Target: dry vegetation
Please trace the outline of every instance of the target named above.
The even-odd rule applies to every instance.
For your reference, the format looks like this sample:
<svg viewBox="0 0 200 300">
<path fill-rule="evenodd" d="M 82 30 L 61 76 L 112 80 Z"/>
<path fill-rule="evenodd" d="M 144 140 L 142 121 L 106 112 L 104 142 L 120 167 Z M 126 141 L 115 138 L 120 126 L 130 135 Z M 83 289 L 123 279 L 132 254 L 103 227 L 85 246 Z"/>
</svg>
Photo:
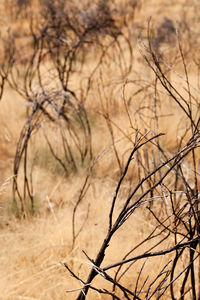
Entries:
<svg viewBox="0 0 200 300">
<path fill-rule="evenodd" d="M 83 1 L 41 0 L 9 0 L 1 2 L 0 109 L 0 254 L 0 300 L 99 299 L 200 299 L 200 251 L 199 176 L 200 70 L 199 41 L 200 3 L 194 0 L 145 0 Z"/>
</svg>

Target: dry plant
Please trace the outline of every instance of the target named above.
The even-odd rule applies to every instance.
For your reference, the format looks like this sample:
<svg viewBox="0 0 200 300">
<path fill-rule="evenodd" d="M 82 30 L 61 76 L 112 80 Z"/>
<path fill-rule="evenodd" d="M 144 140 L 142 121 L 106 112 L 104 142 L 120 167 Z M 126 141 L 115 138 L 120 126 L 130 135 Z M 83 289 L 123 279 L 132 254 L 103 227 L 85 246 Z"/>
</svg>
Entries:
<svg viewBox="0 0 200 300">
<path fill-rule="evenodd" d="M 184 299 L 188 294 L 194 299 L 200 298 L 200 283 L 198 270 L 200 261 L 199 254 L 199 224 L 200 220 L 199 209 L 198 159 L 199 149 L 199 126 L 200 118 L 198 110 L 198 98 L 193 96 L 180 38 L 177 30 L 178 47 L 185 74 L 184 79 L 184 88 L 187 92 L 185 97 L 168 78 L 167 74 L 171 68 L 167 68 L 163 59 L 154 50 L 148 28 L 148 46 L 140 42 L 141 52 L 145 60 L 155 75 L 154 94 L 155 100 L 163 88 L 185 115 L 187 125 L 177 145 L 177 149 L 173 155 L 163 149 L 160 142 L 162 133 L 157 133 L 152 128 L 143 135 L 137 130 L 132 149 L 117 185 L 107 218 L 107 233 L 95 258 L 91 258 L 88 253 L 84 252 L 92 267 L 86 281 L 72 271 L 68 264 L 64 264 L 71 275 L 82 283 L 83 287 L 76 299 L 85 299 L 89 291 L 92 290 L 99 294 L 105 294 L 110 296 L 114 299 L 150 299 L 155 296 L 158 300 L 166 294 L 170 295 L 171 299 Z M 114 236 L 120 233 L 120 228 L 132 219 L 140 207 L 147 207 L 150 213 L 149 217 L 155 219 L 155 226 L 150 234 L 146 235 L 143 241 L 129 249 L 120 261 L 102 266 Z M 134 168 L 138 167 L 138 180 L 133 180 L 128 196 L 119 200 L 119 193 L 131 164 L 135 158 Z M 149 280 L 150 275 L 145 275 L 145 258 L 151 265 L 151 258 L 161 256 L 165 257 L 155 277 Z M 136 273 L 135 262 L 142 261 L 137 272 L 138 276 L 136 281 L 130 285 L 123 282 L 123 277 L 129 273 Z M 96 276 L 100 276 L 106 281 L 110 282 L 111 286 L 109 289 L 97 286 L 93 283 Z M 159 119 L 155 109 L 154 119 L 159 125 Z M 190 168 L 189 176 L 185 171 L 185 164 Z M 160 200 L 160 209 L 153 203 Z M 110 275 L 109 271 L 115 269 L 115 275 Z M 147 147 L 142 160 L 142 149 Z M 140 249 L 139 255 L 134 255 L 136 249 Z M 120 208 L 116 209 L 118 201 L 120 201 Z M 168 247 L 164 246 L 167 239 Z M 126 242 L 122 247 L 126 249 Z M 143 251 L 144 244 L 147 250 Z"/>
<path fill-rule="evenodd" d="M 200 299 L 200 275 L 199 236 L 200 232 L 198 160 L 200 140 L 199 129 L 200 118 L 199 111 L 199 91 L 191 84 L 186 60 L 188 52 L 175 25 L 166 18 L 157 31 L 157 36 L 153 36 L 153 30 L 149 24 L 145 41 L 141 36 L 138 41 L 140 53 L 149 68 L 149 80 L 143 80 L 141 74 L 134 72 L 133 37 L 131 28 L 138 1 L 128 1 L 126 7 L 122 5 L 114 9 L 111 1 L 100 0 L 91 5 L 85 2 L 81 5 L 73 1 L 42 0 L 38 5 L 37 13 L 27 10 L 30 20 L 30 31 L 31 43 L 27 47 L 29 54 L 23 61 L 19 46 L 10 32 L 4 42 L 5 63 L 0 68 L 1 88 L 0 93 L 2 97 L 5 81 L 27 101 L 27 118 L 19 137 L 14 161 L 13 200 L 18 208 L 18 215 L 28 218 L 35 208 L 33 177 L 38 157 L 32 154 L 39 144 L 45 144 L 53 160 L 60 166 L 61 174 L 68 178 L 82 166 L 86 170 L 82 185 L 71 209 L 71 259 L 63 264 L 72 276 L 81 284 L 82 288 L 68 290 L 77 300 L 101 297 L 116 299 L 146 299 L 166 297 L 173 299 Z M 106 152 L 96 154 L 93 148 L 93 127 L 88 103 L 95 96 L 98 102 L 97 115 L 104 119 L 110 136 L 110 143 L 118 168 L 118 180 L 111 202 L 104 200 L 106 209 L 99 217 L 107 229 L 100 245 L 96 245 L 96 254 L 91 254 L 90 244 L 83 252 L 91 269 L 86 280 L 80 270 L 75 267 L 76 246 L 84 248 L 87 242 L 80 238 L 90 222 L 90 211 L 96 204 L 84 202 L 100 159 Z M 181 116 L 182 127 L 177 129 L 173 152 L 164 143 L 165 135 L 160 128 L 163 118 L 162 112 L 171 102 Z M 178 45 L 171 60 L 162 53 L 163 34 L 172 33 L 172 41 Z M 142 212 L 152 227 L 139 223 L 144 232 L 142 239 L 131 241 L 131 236 L 136 236 L 136 216 Z M 58 228 L 58 233 L 63 243 L 62 228 L 47 196 L 50 211 Z M 116 121 L 122 111 L 130 130 L 126 130 L 125 126 Z M 121 90 L 120 106 L 116 106 L 115 90 Z M 116 136 L 124 140 L 123 149 L 119 149 Z M 134 99 L 140 95 L 144 97 L 134 108 Z M 148 272 L 155 267 L 155 259 L 159 260 L 159 268 L 152 273 Z M 120 248 L 116 256 L 112 258 L 113 248 Z M 177 62 L 185 75 L 181 75 L 176 69 Z M 177 84 L 173 79 L 175 74 L 180 78 Z M 84 217 L 80 218 L 79 209 L 84 210 Z M 126 231 L 129 241 L 123 240 Z M 199 71 L 198 60 L 194 59 Z M 90 229 L 95 230 L 95 224 Z M 108 74 L 113 74 L 111 79 Z"/>
<path fill-rule="evenodd" d="M 13 36 L 7 38 L 4 47 L 7 59 L 1 74 L 2 82 L 1 86 L 2 94 L 5 78 L 12 89 L 19 93 L 27 102 L 27 119 L 21 131 L 16 150 L 14 165 L 13 200 L 19 208 L 19 213 L 28 218 L 30 206 L 34 213 L 34 199 L 32 181 L 34 169 L 34 158 L 31 165 L 29 152 L 31 137 L 41 132 L 53 158 L 67 176 L 73 171 L 77 171 L 80 165 L 89 164 L 93 157 L 92 150 L 90 121 L 85 105 L 86 100 L 91 88 L 94 75 L 100 67 L 110 48 L 114 49 L 118 57 L 123 60 L 120 64 L 121 66 L 125 60 L 121 46 L 123 34 L 115 24 L 109 4 L 104 1 L 100 1 L 90 8 L 88 4 L 79 9 L 74 2 L 66 4 L 62 1 L 42 1 L 39 5 L 37 14 L 31 11 L 29 12 L 30 24 L 30 36 L 32 45 L 26 49 L 29 53 L 28 59 L 23 59 L 23 53 L 24 49 L 17 45 Z M 90 45 L 91 52 L 99 53 L 92 70 L 87 70 L 85 61 L 89 59 L 87 50 Z M 86 72 L 86 83 L 82 81 Z M 23 180 L 19 179 L 20 170 Z M 9 51 L 5 50 L 9 43 Z M 76 79 L 76 87 L 72 84 Z M 55 138 L 58 142 L 55 148 Z M 129 44 L 130 54 L 132 49 Z M 23 181 L 22 187 L 19 182 Z M 124 38 L 128 45 L 128 40 Z"/>
</svg>

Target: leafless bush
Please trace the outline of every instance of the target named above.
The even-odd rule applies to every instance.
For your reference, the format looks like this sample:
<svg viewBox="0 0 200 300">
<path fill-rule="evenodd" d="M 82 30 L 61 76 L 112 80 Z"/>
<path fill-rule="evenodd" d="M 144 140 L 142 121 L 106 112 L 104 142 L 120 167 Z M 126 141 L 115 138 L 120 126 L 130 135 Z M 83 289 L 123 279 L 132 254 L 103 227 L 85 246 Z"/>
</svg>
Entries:
<svg viewBox="0 0 200 300">
<path fill-rule="evenodd" d="M 200 294 L 199 267 L 199 224 L 200 220 L 199 209 L 198 158 L 200 141 L 199 128 L 200 117 L 198 109 L 196 111 L 197 98 L 193 95 L 179 34 L 177 33 L 179 52 L 185 73 L 183 78 L 187 93 L 186 97 L 166 76 L 166 66 L 156 54 L 152 45 L 150 36 L 148 36 L 148 46 L 140 44 L 142 55 L 155 75 L 154 97 L 158 96 L 159 90 L 166 92 L 184 114 L 188 124 L 177 145 L 176 151 L 172 154 L 165 150 L 161 145 L 160 140 L 163 134 L 155 133 L 152 129 L 143 134 L 137 131 L 131 152 L 117 185 L 108 216 L 107 234 L 104 239 L 95 258 L 90 258 L 88 253 L 83 252 L 91 264 L 92 268 L 86 281 L 75 274 L 68 265 L 64 264 L 73 277 L 80 281 L 83 287 L 76 299 L 85 299 L 90 290 L 100 294 L 104 294 L 114 299 L 150 299 L 154 297 L 159 300 L 164 294 L 173 299 L 198 299 Z M 142 242 L 134 245 L 132 249 L 127 249 L 126 255 L 120 260 L 114 263 L 102 266 L 114 236 L 120 234 L 120 229 L 126 223 L 130 222 L 136 212 L 142 208 L 147 208 L 150 214 L 149 218 L 155 222 L 151 233 L 146 235 Z M 121 201 L 119 194 L 129 169 L 137 166 L 140 173 L 137 181 L 133 180 L 128 196 L 123 198 L 123 204 L 117 209 L 118 202 Z M 165 257 L 160 266 L 154 278 L 144 272 L 147 261 L 154 269 L 153 257 Z M 94 279 L 99 276 L 111 284 L 109 289 L 96 285 Z M 131 285 L 122 280 L 128 273 L 132 279 L 137 271 L 138 277 Z M 186 174 L 185 169 L 186 164 L 190 170 L 190 175 Z M 159 116 L 155 113 L 154 117 L 159 125 Z M 156 204 L 158 200 L 160 203 L 159 210 Z M 145 152 L 145 159 L 141 159 Z M 115 275 L 111 272 L 114 268 Z M 133 164 L 134 158 L 137 163 Z M 135 264 L 140 261 L 139 265 Z"/>
<path fill-rule="evenodd" d="M 34 212 L 34 199 L 32 181 L 32 174 L 34 170 L 34 158 L 31 167 L 29 145 L 32 137 L 42 133 L 53 159 L 58 163 L 65 174 L 69 175 L 72 170 L 78 170 L 79 166 L 85 164 L 90 165 L 93 156 L 92 150 L 90 120 L 85 106 L 88 95 L 90 91 L 95 73 L 99 70 L 111 47 L 114 52 L 120 58 L 122 38 L 129 43 L 127 38 L 116 24 L 109 2 L 100 1 L 93 5 L 86 4 L 82 7 L 78 7 L 76 2 L 65 3 L 65 1 L 44 0 L 40 2 L 38 12 L 29 11 L 30 28 L 28 35 L 28 43 L 22 46 L 11 32 L 7 42 L 12 45 L 7 53 L 8 68 L 1 68 L 2 88 L 6 78 L 10 86 L 22 96 L 27 102 L 27 119 L 21 132 L 17 146 L 14 167 L 13 195 L 15 204 L 20 203 L 21 213 L 28 217 L 28 206 Z M 93 55 L 97 56 L 93 70 L 88 71 L 86 60 Z M 53 132 L 56 134 L 58 143 L 63 146 L 58 149 L 52 140 Z M 23 188 L 19 183 L 19 173 L 21 169 L 23 176 Z M 130 70 L 131 63 L 126 70 L 122 68 L 122 72 Z M 132 50 L 129 45 L 130 56 Z M 72 83 L 76 80 L 75 85 Z"/>
</svg>

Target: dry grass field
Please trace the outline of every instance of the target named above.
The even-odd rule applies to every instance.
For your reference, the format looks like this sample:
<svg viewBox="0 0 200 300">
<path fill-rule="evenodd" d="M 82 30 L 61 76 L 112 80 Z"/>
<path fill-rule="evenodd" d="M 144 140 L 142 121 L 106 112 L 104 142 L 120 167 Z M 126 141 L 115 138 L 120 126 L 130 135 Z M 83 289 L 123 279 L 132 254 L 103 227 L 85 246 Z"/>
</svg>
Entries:
<svg viewBox="0 0 200 300">
<path fill-rule="evenodd" d="M 65 1 L 47 0 L 10 0 L 1 2 L 0 23 L 1 32 L 0 79 L 0 163 L 0 300 L 125 299 L 200 299 L 200 263 L 199 162 L 200 133 L 199 129 L 200 61 L 199 46 L 200 4 L 198 0 L 144 0 L 132 1 L 126 0 L 104 1 L 69 1 L 66 9 Z"/>
</svg>

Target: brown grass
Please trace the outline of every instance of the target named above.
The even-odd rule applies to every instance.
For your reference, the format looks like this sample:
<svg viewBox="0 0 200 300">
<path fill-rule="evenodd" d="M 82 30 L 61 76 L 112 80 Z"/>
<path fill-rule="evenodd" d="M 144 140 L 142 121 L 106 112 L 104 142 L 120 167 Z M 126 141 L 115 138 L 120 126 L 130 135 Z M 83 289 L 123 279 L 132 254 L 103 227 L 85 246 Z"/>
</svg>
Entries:
<svg viewBox="0 0 200 300">
<path fill-rule="evenodd" d="M 149 124 L 153 126 L 154 119 L 150 121 L 145 108 L 143 118 L 137 112 L 140 107 L 153 105 L 150 101 L 153 89 L 150 87 L 137 93 L 140 88 L 136 83 L 126 84 L 125 95 L 126 100 L 134 94 L 129 106 L 130 119 L 127 114 L 122 95 L 123 91 L 124 81 L 120 81 L 120 73 L 114 73 L 115 65 L 110 64 L 105 70 L 103 95 L 96 93 L 98 86 L 98 76 L 90 93 L 86 105 L 91 117 L 92 131 L 92 138 L 94 154 L 98 159 L 94 169 L 94 175 L 91 181 L 91 186 L 83 201 L 78 208 L 76 215 L 76 230 L 84 224 L 83 229 L 77 239 L 74 247 L 72 250 L 72 213 L 86 174 L 84 168 L 66 178 L 63 174 L 54 173 L 55 165 L 50 161 L 47 168 L 37 163 L 34 169 L 34 193 L 37 199 L 36 208 L 36 216 L 28 220 L 18 220 L 12 215 L 15 209 L 12 205 L 12 167 L 18 135 L 23 125 L 26 115 L 26 107 L 22 99 L 6 87 L 4 98 L 0 102 L 0 243 L 0 300 L 50 300 L 75 299 L 76 293 L 66 293 L 66 291 L 81 288 L 81 284 L 71 277 L 62 264 L 65 262 L 71 266 L 75 272 L 83 278 L 87 278 L 91 265 L 81 251 L 85 250 L 90 257 L 94 258 L 106 233 L 109 210 L 119 174 L 119 169 L 110 134 L 105 117 L 105 113 L 109 115 L 113 129 L 115 144 L 119 157 L 126 161 L 127 152 L 131 147 L 136 128 L 143 132 Z M 128 225 L 124 226 L 110 245 L 104 264 L 106 265 L 119 260 L 124 256 L 124 243 L 129 250 L 150 232 L 155 225 L 148 218 L 149 216 L 145 210 L 139 209 Z M 167 95 L 163 95 L 162 101 L 166 100 L 166 104 L 160 106 L 159 114 L 163 115 L 159 130 L 167 135 L 162 139 L 163 147 L 172 154 L 176 148 L 178 135 L 182 132 L 185 125 L 185 121 L 177 106 L 171 103 Z M 141 1 L 142 5 L 136 16 L 137 25 L 145 27 L 148 16 L 153 16 L 153 23 L 159 22 L 165 16 L 169 15 L 176 21 L 183 15 L 182 6 L 185 1 L 166 1 L 155 1 Z M 147 68 L 138 51 L 137 47 L 135 47 L 133 72 L 128 75 L 127 81 L 132 79 L 136 72 L 144 82 L 154 80 L 152 74 Z M 31 147 L 32 159 L 38 149 L 46 155 L 45 142 L 40 138 L 34 137 Z M 183 81 L 175 73 L 170 72 L 171 80 L 186 94 Z M 198 79 L 192 66 L 190 72 L 191 84 L 197 86 Z M 155 273 L 147 262 L 144 273 L 149 275 L 149 280 L 154 277 Z M 123 281 L 133 285 L 139 273 L 135 273 L 132 277 L 126 276 Z M 156 273 L 161 264 L 162 260 L 155 259 L 154 265 Z M 123 188 L 124 194 L 120 195 L 122 201 L 129 187 L 127 181 Z M 188 7 L 188 20 L 193 19 L 192 7 Z M 87 299 L 97 299 L 96 293 L 90 292 Z M 90 70 L 93 66 L 94 60 L 86 66 Z M 178 64 L 177 71 L 181 73 L 184 69 Z M 99 285 L 103 279 L 95 279 L 95 284 Z M 112 82 L 117 82 L 116 88 L 113 89 Z M 99 296 L 99 299 L 108 299 L 108 297 Z M 76 82 L 76 77 L 71 84 L 73 86 Z M 140 253 L 135 250 L 134 255 Z M 134 232 L 129 229 L 134 227 Z"/>
</svg>

